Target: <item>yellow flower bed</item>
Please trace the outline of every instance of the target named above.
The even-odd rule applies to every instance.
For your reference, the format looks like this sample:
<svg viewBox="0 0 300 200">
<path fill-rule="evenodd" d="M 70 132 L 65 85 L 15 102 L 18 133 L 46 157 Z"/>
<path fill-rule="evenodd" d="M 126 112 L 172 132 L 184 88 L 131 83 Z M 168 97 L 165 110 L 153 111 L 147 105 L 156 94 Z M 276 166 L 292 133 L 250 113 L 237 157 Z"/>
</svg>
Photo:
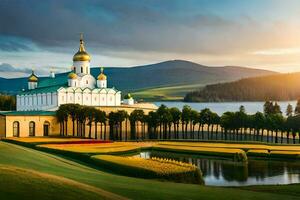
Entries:
<svg viewBox="0 0 300 200">
<path fill-rule="evenodd" d="M 133 145 L 124 145 L 112 143 L 108 144 L 53 144 L 39 145 L 36 147 L 51 149 L 57 150 L 64 151 L 79 153 L 83 153 L 100 154 L 107 154 L 125 152 L 136 150 L 140 148 L 139 146 Z"/>
<path fill-rule="evenodd" d="M 181 162 L 173 160 L 165 159 L 158 158 L 144 159 L 137 157 L 125 157 L 106 155 L 97 155 L 90 157 L 94 160 L 101 166 L 125 175 L 147 178 L 151 178 L 166 179 L 181 182 L 201 183 L 203 182 L 201 174 L 199 169 L 195 165 Z"/>
<path fill-rule="evenodd" d="M 300 151 L 300 145 L 289 145 L 291 146 L 285 145 L 274 145 L 254 144 L 246 144 L 226 143 L 218 143 L 198 142 L 159 142 L 160 145 L 164 145 L 181 146 L 201 147 L 221 148 L 227 148 L 240 149 L 251 150 L 255 149 L 260 150 L 272 150 L 291 151 Z"/>
<path fill-rule="evenodd" d="M 233 159 L 237 161 L 247 161 L 247 157 L 245 152 L 241 149 L 225 148 L 216 148 L 196 146 L 192 146 L 174 145 L 164 145 L 158 144 L 153 146 L 153 149 L 157 150 L 174 152 L 179 153 L 188 153 L 206 155 L 215 156 L 228 157 Z"/>
<path fill-rule="evenodd" d="M 154 144 L 153 143 L 143 142 L 138 142 L 140 143 L 134 142 L 115 142 L 113 143 L 100 143 L 80 144 L 43 144 L 36 146 L 39 148 L 53 149 L 55 150 L 72 152 L 79 153 L 104 154 L 109 154 L 125 152 L 137 150 L 144 147 L 150 147 Z"/>
</svg>

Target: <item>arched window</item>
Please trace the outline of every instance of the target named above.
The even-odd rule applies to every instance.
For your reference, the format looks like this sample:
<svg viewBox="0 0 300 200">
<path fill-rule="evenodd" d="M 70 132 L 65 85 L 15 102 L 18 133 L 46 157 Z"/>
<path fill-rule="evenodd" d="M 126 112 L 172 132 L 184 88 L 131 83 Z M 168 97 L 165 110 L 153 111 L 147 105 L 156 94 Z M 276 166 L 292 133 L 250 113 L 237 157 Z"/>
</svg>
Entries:
<svg viewBox="0 0 300 200">
<path fill-rule="evenodd" d="M 83 73 L 83 67 L 81 65 L 81 73 Z"/>
<path fill-rule="evenodd" d="M 35 136 L 35 122 L 31 121 L 30 123 L 29 121 L 29 136 Z"/>
<path fill-rule="evenodd" d="M 86 84 L 88 84 L 88 80 L 86 80 Z"/>
<path fill-rule="evenodd" d="M 45 121 L 43 126 L 44 136 L 49 136 L 50 124 L 48 121 Z"/>
<path fill-rule="evenodd" d="M 19 123 L 20 122 L 17 121 L 13 122 L 13 137 L 19 137 Z"/>
</svg>

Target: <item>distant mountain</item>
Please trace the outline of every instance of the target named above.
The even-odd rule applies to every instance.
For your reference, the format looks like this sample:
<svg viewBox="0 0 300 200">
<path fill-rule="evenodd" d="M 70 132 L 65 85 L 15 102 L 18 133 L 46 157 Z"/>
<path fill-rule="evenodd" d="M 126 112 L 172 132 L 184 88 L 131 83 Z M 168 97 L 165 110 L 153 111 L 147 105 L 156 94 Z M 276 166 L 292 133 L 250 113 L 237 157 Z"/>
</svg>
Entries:
<svg viewBox="0 0 300 200">
<path fill-rule="evenodd" d="M 108 78 L 108 83 L 110 87 L 114 86 L 119 89 L 126 91 L 135 91 L 145 89 L 161 87 L 187 85 L 202 85 L 237 80 L 242 78 L 275 74 L 275 72 L 264 70 L 230 66 L 220 67 L 210 67 L 182 60 L 172 60 L 150 65 L 130 67 L 110 67 L 105 69 L 105 72 Z M 27 78 L 18 78 L 10 79 L 0 78 L 0 92 L 11 93 L 15 93 L 23 88 L 27 88 Z M 55 84 L 65 83 L 67 73 L 63 73 L 61 74 L 57 74 L 55 81 L 50 80 Z M 91 68 L 91 73 L 96 77 L 100 72 L 99 68 Z M 43 83 L 44 79 L 49 83 L 49 78 L 45 77 L 40 79 Z"/>
<path fill-rule="evenodd" d="M 208 85 L 201 89 L 188 93 L 185 97 L 185 101 L 195 102 L 220 101 L 263 101 L 267 100 L 280 101 L 295 100 L 300 98 L 300 72 L 296 73 L 272 75 L 260 77 L 247 78 L 232 82 L 217 84 Z"/>
</svg>

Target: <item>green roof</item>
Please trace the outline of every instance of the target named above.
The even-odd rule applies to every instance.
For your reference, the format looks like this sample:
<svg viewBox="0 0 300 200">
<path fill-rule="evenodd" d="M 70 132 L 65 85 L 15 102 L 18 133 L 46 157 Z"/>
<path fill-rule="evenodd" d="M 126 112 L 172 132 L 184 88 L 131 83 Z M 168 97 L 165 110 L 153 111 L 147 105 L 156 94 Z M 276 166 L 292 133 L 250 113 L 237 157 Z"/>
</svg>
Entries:
<svg viewBox="0 0 300 200">
<path fill-rule="evenodd" d="M 46 77 L 42 80 L 38 82 L 38 86 L 36 89 L 21 91 L 17 94 L 20 95 L 27 95 L 41 93 L 48 93 L 55 92 L 60 88 L 62 87 L 67 88 L 68 86 L 68 79 L 67 74 L 60 74 L 60 75 L 54 78 L 50 77 Z M 115 92 L 119 92 L 118 90 L 113 87 L 111 88 L 105 88 L 105 89 L 108 93 L 109 89 L 113 89 Z M 87 88 L 81 88 L 82 91 Z M 97 88 L 100 89 L 102 88 Z"/>
<path fill-rule="evenodd" d="M 4 112 L 0 112 L 0 115 L 11 116 L 36 116 L 40 115 L 41 116 L 54 116 L 56 112 L 54 111 L 8 111 Z"/>
<path fill-rule="evenodd" d="M 63 75 L 56 76 L 55 78 L 48 77 L 38 82 L 38 88 L 54 86 L 58 86 L 67 85 L 67 83 L 68 79 L 67 74 L 63 74 Z"/>
<path fill-rule="evenodd" d="M 66 86 L 64 85 L 58 85 L 54 86 L 44 87 L 39 87 L 35 89 L 31 90 L 28 90 L 20 92 L 19 95 L 27 95 L 31 94 L 44 93 L 48 93 L 55 92 L 60 88 Z"/>
</svg>

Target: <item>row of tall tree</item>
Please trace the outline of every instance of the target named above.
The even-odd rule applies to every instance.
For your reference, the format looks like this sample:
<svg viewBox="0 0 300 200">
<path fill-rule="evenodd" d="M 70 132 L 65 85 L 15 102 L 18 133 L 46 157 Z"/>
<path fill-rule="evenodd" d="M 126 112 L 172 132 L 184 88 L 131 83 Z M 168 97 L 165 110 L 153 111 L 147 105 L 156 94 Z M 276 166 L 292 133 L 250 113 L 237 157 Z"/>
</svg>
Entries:
<svg viewBox="0 0 300 200">
<path fill-rule="evenodd" d="M 105 112 L 89 106 L 82 106 L 78 104 L 62 104 L 56 112 L 56 118 L 60 125 L 60 135 L 63 136 L 68 136 L 69 134 L 68 125 L 68 121 L 71 120 L 72 122 L 72 136 L 82 137 L 86 137 L 86 126 L 90 127 L 89 128 L 88 135 L 89 138 L 92 138 L 92 123 L 96 124 L 95 125 L 95 128 L 94 133 L 98 133 L 98 124 L 100 124 L 100 135 L 101 139 L 106 139 L 106 131 L 107 117 Z M 94 134 L 94 138 L 97 139 L 97 134 Z"/>
<path fill-rule="evenodd" d="M 296 141 L 296 137 L 300 130 L 300 102 L 299 100 L 295 109 L 289 104 L 286 110 L 287 117 L 283 116 L 280 106 L 275 102 L 267 101 L 264 105 L 264 112 L 258 112 L 254 114 L 247 114 L 243 106 L 236 112 L 226 112 L 221 116 L 207 108 L 197 111 L 186 105 L 180 110 L 174 107 L 169 108 L 162 104 L 156 111 L 151 111 L 146 115 L 143 110 L 135 110 L 129 114 L 123 110 L 107 113 L 92 107 L 75 104 L 69 104 L 61 105 L 56 113 L 57 119 L 60 124 L 61 135 L 64 136 L 69 134 L 68 125 L 68 120 L 72 120 L 72 136 L 97 138 L 98 132 L 98 125 L 100 125 L 100 139 L 120 140 L 167 139 L 201 139 L 248 140 L 265 140 L 276 143 L 283 142 L 284 138 L 288 138 L 292 135 L 294 144 Z M 106 138 L 106 127 L 109 126 L 109 138 Z M 88 133 L 85 132 L 88 125 Z M 94 123 L 94 130 L 91 129 Z"/>
</svg>

